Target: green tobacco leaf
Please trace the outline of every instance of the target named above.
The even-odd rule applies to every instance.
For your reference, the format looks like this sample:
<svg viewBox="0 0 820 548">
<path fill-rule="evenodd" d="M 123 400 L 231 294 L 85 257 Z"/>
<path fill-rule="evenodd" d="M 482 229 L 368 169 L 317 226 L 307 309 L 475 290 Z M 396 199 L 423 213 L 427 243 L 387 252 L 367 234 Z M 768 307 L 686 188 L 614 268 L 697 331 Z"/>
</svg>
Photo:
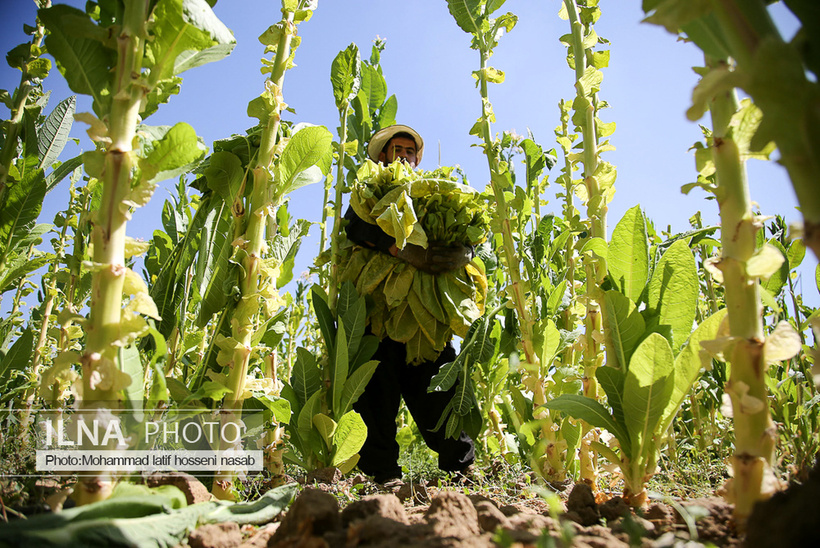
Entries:
<svg viewBox="0 0 820 548">
<path fill-rule="evenodd" d="M 634 303 L 629 298 L 615 290 L 605 291 L 604 322 L 605 334 L 608 346 L 612 349 L 617 360 L 617 364 L 607 364 L 612 367 L 625 371 L 634 350 L 645 331 L 645 321 Z"/>
<path fill-rule="evenodd" d="M 358 351 L 361 339 L 364 334 L 367 314 L 365 299 L 357 299 L 351 306 L 350 305 L 341 317 L 341 322 L 344 327 L 347 334 L 347 339 L 346 343 L 348 354 L 348 364 L 355 357 Z M 352 283 L 348 282 L 347 286 L 355 292 Z"/>
<path fill-rule="evenodd" d="M 312 419 L 313 425 L 320 435 L 327 449 L 331 451 L 333 444 L 333 439 L 332 437 L 336 427 L 336 423 L 328 416 L 322 413 L 314 415 Z"/>
<path fill-rule="evenodd" d="M 197 216 L 201 211 L 208 216 L 204 222 L 199 247 L 200 251 L 197 255 L 196 274 L 195 278 L 199 296 L 202 298 L 200 311 L 196 325 L 201 328 L 210 320 L 213 315 L 225 308 L 229 297 L 224 289 L 225 285 L 230 280 L 232 268 L 230 261 L 233 249 L 231 245 L 233 233 L 233 221 L 230 209 L 230 203 L 219 200 L 213 209 L 207 208 L 201 203 Z"/>
<path fill-rule="evenodd" d="M 12 371 L 23 371 L 30 362 L 33 354 L 33 334 L 31 329 L 26 329 L 17 339 L 5 355 L 0 360 L 0 386 L 3 386 L 9 379 Z"/>
<path fill-rule="evenodd" d="M 344 389 L 342 393 L 339 414 L 343 416 L 349 411 L 361 395 L 375 372 L 380 362 L 375 360 L 371 360 L 356 368 L 350 375 L 344 384 Z"/>
<path fill-rule="evenodd" d="M 82 94 L 89 95 L 93 98 L 93 109 L 98 116 L 104 116 L 108 111 L 108 105 L 111 100 L 111 81 L 113 77 L 111 70 L 116 61 L 116 51 L 108 48 L 101 42 L 86 36 L 93 36 L 98 28 L 83 11 L 63 4 L 59 4 L 50 8 L 38 10 L 38 16 L 48 31 L 45 41 L 49 53 L 55 57 L 60 71 L 72 91 Z"/>
<path fill-rule="evenodd" d="M 309 351 L 302 347 L 298 347 L 296 352 L 297 356 L 291 374 L 290 383 L 301 405 L 305 405 L 311 396 L 318 391 L 321 386 L 321 372 L 318 366 L 315 356 Z"/>
<path fill-rule="evenodd" d="M 677 352 L 691 332 L 696 313 L 698 293 L 698 280 L 695 259 L 685 239 L 681 239 L 672 244 L 659 261 L 649 281 L 647 305 L 650 313 L 658 316 L 660 326 L 670 326 L 672 334 L 671 347 Z"/>
<path fill-rule="evenodd" d="M 50 254 L 40 254 L 29 257 L 27 249 L 23 249 L 22 252 L 13 251 L 5 257 L 3 266 L 0 270 L 0 294 L 17 287 L 22 277 L 27 276 L 53 261 L 54 257 Z"/>
<path fill-rule="evenodd" d="M 367 98 L 369 109 L 369 114 L 372 116 L 383 103 L 385 99 L 387 91 L 387 85 L 383 76 L 372 66 L 364 63 L 361 68 L 362 69 L 361 88 Z"/>
<path fill-rule="evenodd" d="M 240 525 L 249 524 L 258 525 L 271 522 L 288 507 L 298 491 L 298 484 L 292 483 L 271 489 L 255 501 L 240 503 L 222 503 L 219 508 L 206 514 L 200 519 L 200 523 L 217 523 L 232 522 Z"/>
<path fill-rule="evenodd" d="M 331 66 L 331 75 L 330 77 L 337 109 L 342 109 L 345 103 L 350 103 L 357 95 L 361 85 L 361 59 L 358 47 L 354 44 L 350 44 L 347 48 L 339 53 L 334 59 Z"/>
<path fill-rule="evenodd" d="M 202 159 L 207 151 L 200 142 L 193 127 L 184 122 L 179 122 L 170 128 L 159 140 L 155 140 L 146 145 L 144 151 L 144 160 L 140 162 L 141 167 L 150 173 L 149 179 L 151 183 L 158 183 L 177 176 L 188 171 L 192 164 Z M 148 128 L 141 128 L 142 132 Z"/>
<path fill-rule="evenodd" d="M 230 30 L 219 20 L 205 0 L 160 0 L 154 8 L 152 15 L 152 39 L 147 42 L 144 64 L 151 69 L 151 81 L 155 83 L 175 76 L 189 69 L 226 56 L 232 50 L 235 40 Z"/>
<path fill-rule="evenodd" d="M 244 171 L 241 161 L 237 156 L 230 152 L 222 151 L 216 151 L 209 158 L 209 165 L 204 171 L 208 187 L 220 196 L 227 203 L 232 203 L 239 193 L 244 176 Z"/>
<path fill-rule="evenodd" d="M 125 396 L 125 400 L 130 403 L 131 409 L 142 409 L 144 394 L 144 384 L 145 372 L 137 345 L 130 345 L 124 348 L 120 348 L 119 355 L 119 365 L 121 370 L 131 378 L 131 382 L 124 390 Z"/>
<path fill-rule="evenodd" d="M 476 34 L 480 32 L 481 0 L 447 0 L 448 10 L 455 20 L 458 26 L 464 31 L 470 34 Z"/>
<path fill-rule="evenodd" d="M 25 177 L 17 183 L 8 187 L 6 193 L 6 201 L 0 210 L 0 265 L 4 262 L 8 253 L 12 251 L 26 239 L 33 224 L 39 215 L 45 195 L 45 182 L 40 169 L 29 176 Z"/>
<path fill-rule="evenodd" d="M 415 269 L 409 267 L 405 264 L 398 264 L 395 268 L 389 275 L 385 282 L 383 292 L 389 307 L 391 307 L 406 300 L 407 296 L 416 277 L 414 274 L 416 273 Z"/>
<path fill-rule="evenodd" d="M 291 227 L 287 236 L 283 236 L 277 233 L 269 244 L 272 259 L 274 259 L 280 267 L 280 274 L 276 281 L 276 287 L 283 287 L 293 279 L 293 269 L 295 265 L 295 258 L 298 252 L 304 237 L 308 234 L 312 222 L 300 219 Z"/>
<path fill-rule="evenodd" d="M 436 375 L 432 378 L 426 392 L 448 391 L 455 384 L 462 370 L 463 363 L 465 359 L 465 352 L 470 349 L 466 346 L 453 362 L 449 362 L 441 366 Z"/>
<path fill-rule="evenodd" d="M 622 447 L 626 446 L 625 440 L 629 440 L 629 436 L 615 421 L 605 407 L 593 399 L 583 396 L 575 394 L 561 394 L 556 398 L 548 402 L 543 406 L 548 409 L 563 412 L 574 418 L 583 420 L 595 427 L 602 428 L 614 435 L 617 439 L 623 443 Z"/>
<path fill-rule="evenodd" d="M 701 342 L 717 338 L 717 334 L 721 323 L 727 315 L 727 309 L 724 308 L 713 314 L 701 323 L 690 336 L 687 345 L 675 359 L 674 374 L 674 386 L 669 402 L 665 408 L 657 431 L 662 434 L 667 431 L 690 389 L 700 374 L 703 363 L 701 356 Z"/>
<path fill-rule="evenodd" d="M 792 267 L 787 260 L 783 260 L 780 264 L 779 268 L 765 280 L 761 280 L 761 285 L 776 298 L 782 290 L 788 280 L 789 272 Z M 775 248 L 781 253 L 783 258 L 788 256 L 787 251 L 780 242 L 773 238 L 766 242 Z"/>
<path fill-rule="evenodd" d="M 626 425 L 623 410 L 623 400 L 624 386 L 626 375 L 624 371 L 613 368 L 609 366 L 603 366 L 597 368 L 595 373 L 596 377 L 607 396 L 607 402 L 612 409 L 614 421 L 626 431 Z M 626 444 L 628 440 L 620 440 Z"/>
<path fill-rule="evenodd" d="M 674 386 L 674 358 L 668 341 L 662 336 L 653 332 L 638 347 L 632 357 L 626 375 L 623 394 L 623 407 L 625 423 L 631 440 L 632 458 L 644 455 L 644 451 L 657 431 L 657 426 L 670 400 Z"/>
<path fill-rule="evenodd" d="M 327 303 L 327 297 L 323 289 L 319 286 L 314 284 L 311 288 L 311 301 L 316 314 L 320 329 L 327 348 L 328 355 L 333 355 L 336 336 L 336 327 L 334 318 Z"/>
<path fill-rule="evenodd" d="M 311 431 L 313 427 L 313 417 L 321 411 L 321 391 L 315 391 L 308 399 L 300 411 L 297 421 L 297 427 L 300 438 L 305 442 L 309 439 Z"/>
<path fill-rule="evenodd" d="M 63 162 L 46 177 L 46 195 L 60 182 L 67 176 L 73 173 L 78 167 L 82 166 L 82 153 L 72 158 Z"/>
<path fill-rule="evenodd" d="M 334 440 L 335 450 L 332 457 L 331 466 L 337 466 L 355 456 L 363 445 L 367 437 L 367 427 L 359 414 L 354 411 L 350 411 L 339 419 L 334 436 Z"/>
<path fill-rule="evenodd" d="M 648 242 L 645 219 L 638 204 L 627 211 L 615 227 L 609 244 L 607 265 L 609 274 L 615 282 L 622 293 L 635 303 L 639 302 L 641 294 L 646 284 L 649 275 L 648 248 Z"/>
<path fill-rule="evenodd" d="M 317 179 L 315 175 L 310 173 L 305 177 L 299 177 L 315 166 L 323 176 L 329 172 L 332 161 L 332 134 L 323 126 L 312 126 L 303 128 L 291 137 L 282 154 L 280 161 L 280 165 L 282 177 L 279 193 L 285 195 L 302 186 L 321 180 L 321 176 Z"/>
<path fill-rule="evenodd" d="M 76 96 L 70 96 L 58 104 L 43 123 L 38 132 L 38 155 L 40 159 L 39 168 L 50 167 L 58 158 L 67 142 L 73 122 L 76 103 Z"/>
</svg>

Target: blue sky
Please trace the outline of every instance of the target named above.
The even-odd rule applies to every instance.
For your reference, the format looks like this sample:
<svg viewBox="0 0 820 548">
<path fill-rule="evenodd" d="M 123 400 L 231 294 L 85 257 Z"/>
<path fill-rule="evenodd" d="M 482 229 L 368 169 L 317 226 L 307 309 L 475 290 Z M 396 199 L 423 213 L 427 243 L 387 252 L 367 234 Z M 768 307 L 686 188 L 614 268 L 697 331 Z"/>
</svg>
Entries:
<svg viewBox="0 0 820 548">
<path fill-rule="evenodd" d="M 388 2 L 384 0 L 321 0 L 313 18 L 298 27 L 303 42 L 296 54 L 296 67 L 285 76 L 284 100 L 297 111 L 287 119 L 327 126 L 334 134 L 338 123 L 329 76 L 332 59 L 353 41 L 367 58 L 375 36 L 387 39 L 382 64 L 390 93 L 398 95 L 398 121 L 415 127 L 425 137 L 425 156 L 421 167 L 430 169 L 438 164 L 439 148 L 442 165 L 460 164 L 473 186 L 483 189 L 488 180 L 487 161 L 468 132 L 480 113 L 480 98 L 470 72 L 478 68 L 478 53 L 469 48 L 470 37 L 457 27 L 443 0 Z M 702 56 L 696 46 L 679 42 L 661 28 L 642 23 L 640 0 L 602 2 L 603 16 L 595 27 L 599 35 L 611 41 L 610 67 L 605 69 L 600 97 L 612 107 L 600 113 L 603 121 L 618 123 L 610 142 L 618 148 L 604 157 L 618 168 L 615 197 L 609 208 L 610 232 L 626 210 L 638 203 L 660 231 L 670 225 L 673 233 L 689 229 L 688 218 L 700 210 L 708 224 L 718 223 L 717 205 L 697 189 L 685 197 L 679 187 L 695 179 L 694 156 L 687 149 L 702 136 L 699 127 L 684 117 L 697 77 L 690 67 L 702 64 Z M 502 39 L 490 64 L 506 73 L 506 83 L 491 86 L 490 95 L 497 119 L 493 131 L 514 130 L 524 136 L 529 128 L 545 150 L 555 146 L 553 130 L 559 122 L 558 100 L 574 97 L 574 75 L 565 62 L 565 49 L 558 39 L 570 30 L 567 22 L 557 18 L 560 0 L 508 0 L 502 9 L 519 15 L 519 25 Z M 236 36 L 238 44 L 229 58 L 183 73 L 182 91 L 145 122 L 154 125 L 189 122 L 210 148 L 214 140 L 242 132 L 256 121 L 246 116 L 247 103 L 261 92 L 264 78 L 259 69 L 264 48 L 256 38 L 280 17 L 277 0 L 220 0 L 214 11 Z M 748 166 L 752 199 L 759 203 L 764 214 L 781 214 L 790 222 L 799 220 L 794 193 L 783 168 L 773 162 L 751 161 Z M 0 0 L 0 45 L 4 52 L 26 39 L 21 25 L 34 22 L 34 2 L 26 0 Z M 128 227 L 130 236 L 148 238 L 160 226 L 160 210 L 169 192 L 160 187 L 147 207 L 137 211 Z M 291 212 L 296 217 L 319 220 L 322 206 L 322 185 L 313 185 L 291 194 Z M 67 201 L 67 188 L 64 184 L 49 195 L 40 222 L 49 222 Z M 808 253 L 805 261 L 803 291 L 806 301 L 818 301 L 813 276 L 816 259 Z M 318 229 L 314 228 L 302 249 L 296 268 L 305 269 L 316 253 Z M 77 123 L 71 134 L 82 142 L 67 146 L 63 159 L 93 147 L 84 134 L 85 125 Z M 771 10 L 787 38 L 792 35 L 797 25 L 784 6 L 777 4 Z M 55 69 L 44 85 L 52 91 L 52 106 L 70 93 Z M 0 87 L 11 91 L 19 85 L 19 71 L 0 66 Z M 546 212 L 561 213 L 552 188 L 548 189 Z M 90 102 L 80 96 L 78 111 L 90 111 Z M 82 8 L 84 0 L 65 2 Z M 173 180 L 161 186 L 172 189 Z"/>
</svg>

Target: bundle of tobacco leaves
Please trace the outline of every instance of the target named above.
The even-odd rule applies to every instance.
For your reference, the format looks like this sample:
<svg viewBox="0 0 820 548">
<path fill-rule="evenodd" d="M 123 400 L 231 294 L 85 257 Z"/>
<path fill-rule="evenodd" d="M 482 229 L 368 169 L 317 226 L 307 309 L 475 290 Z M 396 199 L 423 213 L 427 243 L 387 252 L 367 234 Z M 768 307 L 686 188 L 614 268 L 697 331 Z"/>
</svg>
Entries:
<svg viewBox="0 0 820 548">
<path fill-rule="evenodd" d="M 423 272 L 398 258 L 374 250 L 354 247 L 343 265 L 342 281 L 352 281 L 360 294 L 371 295 L 373 303 L 368 315 L 372 333 L 381 338 L 388 337 L 407 345 L 407 363 L 418 363 L 435 359 L 454 334 L 464 337 L 471 323 L 483 314 L 487 288 L 486 278 L 479 264 L 475 260 L 459 270 L 435 275 Z M 384 167 L 368 161 L 359 171 L 351 193 L 351 205 L 360 218 L 378 226 L 395 239 L 400 249 L 409 243 L 426 247 L 430 245 L 477 245 L 486 239 L 489 221 L 485 206 L 478 192 L 468 186 L 458 182 L 452 174 L 454 168 L 440 168 L 433 172 L 415 172 L 400 161 Z"/>
</svg>

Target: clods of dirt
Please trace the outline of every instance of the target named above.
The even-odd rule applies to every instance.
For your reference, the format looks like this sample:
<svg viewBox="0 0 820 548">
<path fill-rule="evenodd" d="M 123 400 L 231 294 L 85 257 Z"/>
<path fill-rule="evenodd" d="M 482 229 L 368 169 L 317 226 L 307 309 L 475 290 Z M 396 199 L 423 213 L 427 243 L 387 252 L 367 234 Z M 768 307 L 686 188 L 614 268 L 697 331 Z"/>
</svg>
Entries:
<svg viewBox="0 0 820 548">
<path fill-rule="evenodd" d="M 500 504 L 483 495 L 468 496 L 458 491 L 431 491 L 430 506 L 406 506 L 414 503 L 409 498 L 403 503 L 395 493 L 375 494 L 350 504 L 341 511 L 335 497 L 322 489 L 306 488 L 297 498 L 268 543 L 269 548 L 346 548 L 361 547 L 394 548 L 398 546 L 415 548 L 515 546 L 520 547 L 534 546 L 550 537 L 559 546 L 608 548 L 634 546 L 657 547 L 701 546 L 704 541 L 718 546 L 740 546 L 732 526 L 731 507 L 719 499 L 704 499 L 676 505 L 680 512 L 664 504 L 653 504 L 642 514 L 636 514 L 617 497 L 599 505 L 587 484 L 578 484 L 573 488 L 566 505 L 567 511 L 556 519 L 545 510 Z"/>
</svg>

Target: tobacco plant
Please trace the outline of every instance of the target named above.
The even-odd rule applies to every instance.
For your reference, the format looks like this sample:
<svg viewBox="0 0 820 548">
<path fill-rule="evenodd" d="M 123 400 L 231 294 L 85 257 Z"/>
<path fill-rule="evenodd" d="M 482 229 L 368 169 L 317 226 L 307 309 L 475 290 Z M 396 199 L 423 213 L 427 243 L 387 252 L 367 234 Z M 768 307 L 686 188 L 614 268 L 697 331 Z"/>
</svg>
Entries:
<svg viewBox="0 0 820 548">
<path fill-rule="evenodd" d="M 372 335 L 365 335 L 366 311 L 365 298 L 358 295 L 352 283 L 344 283 L 340 290 L 335 313 L 330 309 L 327 297 L 319 286 L 314 285 L 311 290 L 311 299 L 324 344 L 322 354 L 318 357 L 302 346 L 295 351 L 297 356 L 289 382 L 282 394 L 290 403 L 295 420 L 288 425 L 291 442 L 298 452 L 288 451 L 283 457 L 307 470 L 333 466 L 346 473 L 353 469 L 359 460 L 358 452 L 364 444 L 367 434 L 367 428 L 359 414 L 353 410 L 353 405 L 361 395 L 380 362 L 370 359 L 378 347 L 378 339 Z"/>
<path fill-rule="evenodd" d="M 143 281 L 126 266 L 126 258 L 142 251 L 126 237 L 126 226 L 134 209 L 147 204 L 158 181 L 179 172 L 204 154 L 191 127 L 183 122 L 171 128 L 140 129 L 140 123 L 179 90 L 181 72 L 228 54 L 234 42 L 231 32 L 220 23 L 204 0 L 162 0 L 150 6 L 148 2 L 134 0 L 125 2 L 121 10 L 110 11 L 109 5 L 88 3 L 88 13 L 61 4 L 38 12 L 48 33 L 45 43 L 73 92 L 91 95 L 94 113 L 77 114 L 76 118 L 90 124 L 89 134 L 98 150 L 83 153 L 85 172 L 102 184 L 102 199 L 95 216 L 92 236 L 93 256 L 88 268 L 93 272 L 93 287 L 88 320 L 75 316 L 73 321 L 84 326 L 86 337 L 84 352 L 65 351 L 55 359 L 54 367 L 65 369 L 74 363 L 82 364 L 82 392 L 83 406 L 90 409 L 121 400 L 121 390 L 131 385 L 142 385 L 142 370 L 134 379 L 124 372 L 121 351 L 150 330 L 144 317 L 159 317 Z M 77 496 L 80 500 L 91 501 L 106 497 L 104 480 L 96 478 L 83 482 Z M 131 297 L 123 309 L 123 294 Z"/>
</svg>

